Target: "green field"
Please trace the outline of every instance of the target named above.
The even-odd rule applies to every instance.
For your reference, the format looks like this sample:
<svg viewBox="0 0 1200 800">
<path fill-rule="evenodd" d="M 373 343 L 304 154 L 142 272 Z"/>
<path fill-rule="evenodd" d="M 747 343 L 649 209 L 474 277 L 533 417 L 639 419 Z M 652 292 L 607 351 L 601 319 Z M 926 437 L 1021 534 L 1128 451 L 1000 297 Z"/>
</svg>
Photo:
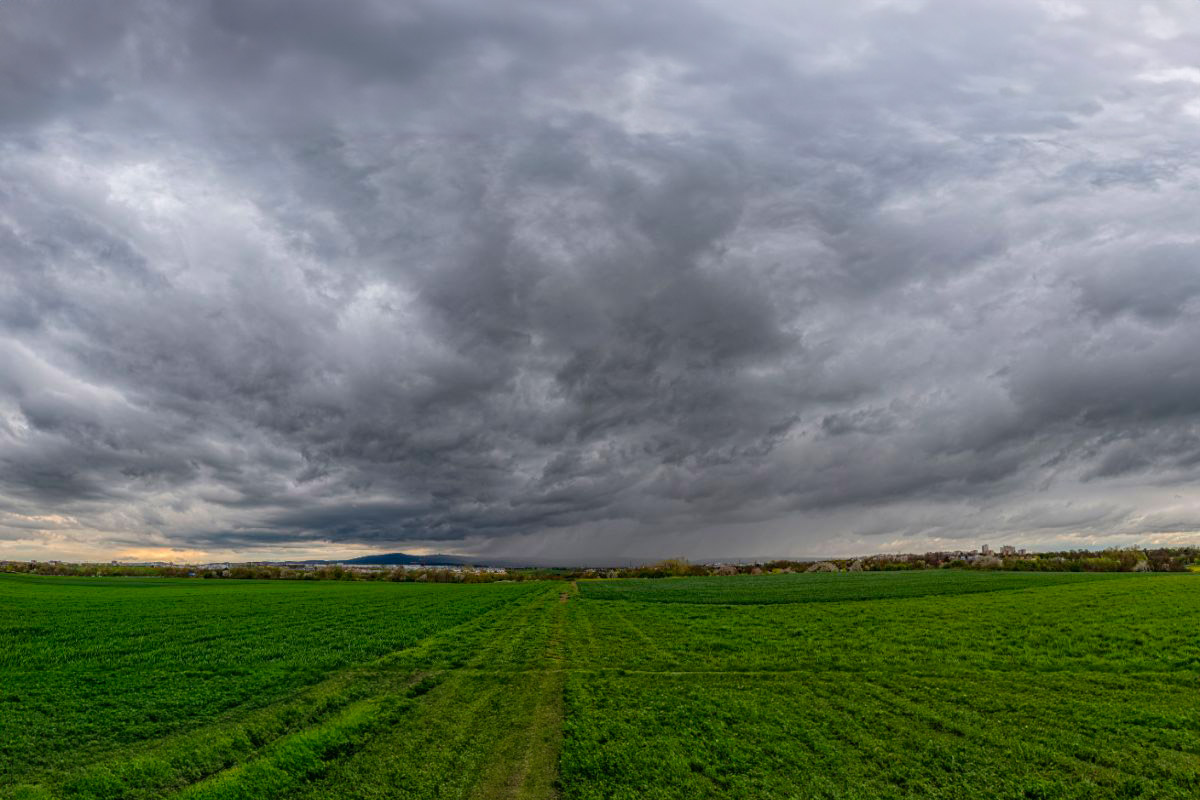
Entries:
<svg viewBox="0 0 1200 800">
<path fill-rule="evenodd" d="M 0 798 L 891 798 L 1194 798 L 1200 796 L 1200 579 L 1193 575 L 1037 574 L 930 571 L 550 583 L 455 584 L 69 579 L 0 575 Z"/>
<path fill-rule="evenodd" d="M 682 580 L 642 579 L 585 582 L 581 587 L 586 599 L 649 602 L 736 604 L 760 604 L 868 600 L 984 592 L 1052 586 L 1059 584 L 1127 577 L 1117 573 L 1081 573 L 979 572 L 930 570 L 923 571 L 787 574 L 764 575 L 752 578 L 701 577 Z"/>
</svg>

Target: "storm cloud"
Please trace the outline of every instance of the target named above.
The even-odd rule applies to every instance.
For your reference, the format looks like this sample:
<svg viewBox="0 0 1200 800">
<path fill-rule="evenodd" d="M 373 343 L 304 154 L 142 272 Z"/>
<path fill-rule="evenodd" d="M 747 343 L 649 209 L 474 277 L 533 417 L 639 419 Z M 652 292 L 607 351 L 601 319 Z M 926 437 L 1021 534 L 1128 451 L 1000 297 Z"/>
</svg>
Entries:
<svg viewBox="0 0 1200 800">
<path fill-rule="evenodd" d="M 827 4 L 759 2 L 358 2 L 34 3 L 0 3 L 0 555 L 89 557 L 107 553 L 308 554 L 408 548 L 555 558 L 841 554 L 1007 541 L 1033 546 L 1097 545 L 1190 536 L 1200 528 L 1200 225 L 1200 7 L 1195 2 L 880 0 Z"/>
</svg>

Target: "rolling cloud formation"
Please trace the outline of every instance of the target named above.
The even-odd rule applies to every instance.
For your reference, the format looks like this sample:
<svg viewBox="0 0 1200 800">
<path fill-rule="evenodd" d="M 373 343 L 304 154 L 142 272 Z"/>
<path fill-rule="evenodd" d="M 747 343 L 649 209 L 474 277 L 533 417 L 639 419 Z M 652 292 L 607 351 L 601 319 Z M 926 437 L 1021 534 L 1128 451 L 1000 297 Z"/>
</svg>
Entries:
<svg viewBox="0 0 1200 800">
<path fill-rule="evenodd" d="M 1200 7 L 1195 2 L 875 0 L 842 3 L 537 1 L 80 3 L 0 3 L 0 557 L 113 553 L 311 553 L 414 548 L 564 557 L 841 554 L 1010 541 L 1041 547 L 1145 541 L 1200 531 L 1200 225 Z"/>
</svg>

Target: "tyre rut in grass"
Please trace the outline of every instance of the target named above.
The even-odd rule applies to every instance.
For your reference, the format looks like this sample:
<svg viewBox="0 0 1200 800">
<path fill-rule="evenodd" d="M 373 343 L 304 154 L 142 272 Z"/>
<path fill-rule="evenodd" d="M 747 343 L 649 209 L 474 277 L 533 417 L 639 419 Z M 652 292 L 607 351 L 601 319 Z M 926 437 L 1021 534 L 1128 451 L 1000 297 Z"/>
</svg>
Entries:
<svg viewBox="0 0 1200 800">
<path fill-rule="evenodd" d="M 156 798 L 200 784 L 232 781 L 231 776 L 259 761 L 264 765 L 291 759 L 295 771 L 310 775 L 320 771 L 313 762 L 345 755 L 405 713 L 416 695 L 425 693 L 439 677 L 437 671 L 463 662 L 490 641 L 496 628 L 506 628 L 525 615 L 526 598 L 515 600 L 425 639 L 411 647 L 379 657 L 374 662 L 343 671 L 285 700 L 153 743 L 137 743 L 127 755 L 116 753 L 78 768 L 44 773 L 37 780 L 0 787 L 0 798 L 76 798 L 94 800 Z M 265 766 L 260 766 L 262 782 L 283 791 L 283 782 Z"/>
</svg>

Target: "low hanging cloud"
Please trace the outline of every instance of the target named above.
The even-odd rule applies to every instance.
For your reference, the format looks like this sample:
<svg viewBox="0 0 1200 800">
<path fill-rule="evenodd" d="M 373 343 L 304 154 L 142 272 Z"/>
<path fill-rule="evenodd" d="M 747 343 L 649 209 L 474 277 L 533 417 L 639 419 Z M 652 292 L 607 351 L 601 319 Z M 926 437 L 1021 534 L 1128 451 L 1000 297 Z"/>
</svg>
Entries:
<svg viewBox="0 0 1200 800">
<path fill-rule="evenodd" d="M 1200 10 L 1194 2 L 876 0 L 838 4 L 534 2 L 325 3 L 214 0 L 206 3 L 0 3 L 0 353 L 0 555 L 150 552 L 294 554 L 418 548 L 557 558 L 834 554 L 970 544 L 982 537 L 1039 546 L 1144 541 L 1200 531 L 1200 383 L 1200 262 L 1194 211 L 1200 137 Z"/>
</svg>

